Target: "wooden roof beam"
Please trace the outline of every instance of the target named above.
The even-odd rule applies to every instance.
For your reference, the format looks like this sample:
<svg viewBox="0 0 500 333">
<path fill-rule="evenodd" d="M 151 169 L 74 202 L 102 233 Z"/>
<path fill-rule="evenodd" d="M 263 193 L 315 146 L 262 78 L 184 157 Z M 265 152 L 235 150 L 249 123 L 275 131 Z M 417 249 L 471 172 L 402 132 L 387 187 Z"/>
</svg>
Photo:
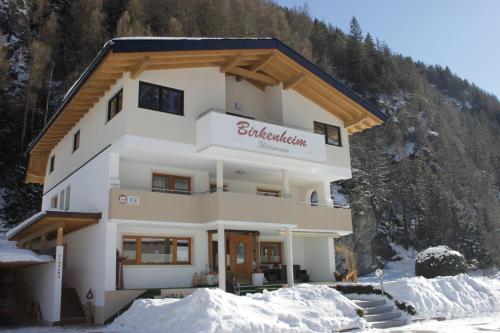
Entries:
<svg viewBox="0 0 500 333">
<path fill-rule="evenodd" d="M 229 70 L 228 69 L 228 73 L 232 74 L 257 81 L 259 81 L 269 85 L 276 85 L 280 82 L 268 75 L 256 72 L 253 72 L 249 70 L 239 67 L 234 67 Z"/>
<path fill-rule="evenodd" d="M 349 128 L 355 126 L 356 126 L 366 120 L 368 116 L 367 114 L 363 112 L 361 115 L 345 122 L 344 125 L 345 128 Z"/>
<path fill-rule="evenodd" d="M 288 81 L 283 83 L 283 90 L 287 90 L 292 88 L 294 87 L 306 79 L 306 75 L 303 73 L 301 73 L 301 74 L 295 77 Z"/>
<path fill-rule="evenodd" d="M 229 57 L 227 61 L 220 65 L 220 71 L 221 73 L 225 73 L 231 69 L 233 69 L 242 58 L 243 57 L 242 53 L 238 53 L 238 54 L 232 57 Z"/>
<path fill-rule="evenodd" d="M 249 70 L 253 72 L 260 70 L 270 63 L 276 57 L 274 53 L 272 53 L 270 54 L 262 57 L 249 67 Z"/>
<path fill-rule="evenodd" d="M 134 66 L 130 72 L 130 78 L 135 80 L 136 79 L 137 79 L 142 72 L 146 70 L 151 63 L 151 59 L 147 56 L 142 59 Z"/>
</svg>

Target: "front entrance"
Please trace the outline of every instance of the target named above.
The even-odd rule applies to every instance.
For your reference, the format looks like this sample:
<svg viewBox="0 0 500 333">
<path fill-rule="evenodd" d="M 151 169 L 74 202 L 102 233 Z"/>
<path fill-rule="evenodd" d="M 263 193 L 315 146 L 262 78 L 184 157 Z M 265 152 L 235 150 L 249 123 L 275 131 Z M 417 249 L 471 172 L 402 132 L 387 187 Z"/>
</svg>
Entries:
<svg viewBox="0 0 500 333">
<path fill-rule="evenodd" d="M 254 236 L 234 233 L 230 233 L 229 237 L 230 271 L 234 272 L 236 280 L 242 284 L 247 284 L 251 283 L 253 269 L 254 253 Z"/>
</svg>

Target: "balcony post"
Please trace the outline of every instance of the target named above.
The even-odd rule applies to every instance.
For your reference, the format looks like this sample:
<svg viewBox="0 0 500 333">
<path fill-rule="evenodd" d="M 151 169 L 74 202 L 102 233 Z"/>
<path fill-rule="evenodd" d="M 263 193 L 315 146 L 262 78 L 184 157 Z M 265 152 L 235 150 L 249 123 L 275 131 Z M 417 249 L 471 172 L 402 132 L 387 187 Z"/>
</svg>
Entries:
<svg viewBox="0 0 500 333">
<path fill-rule="evenodd" d="M 282 189 L 283 197 L 286 198 L 290 196 L 289 177 L 289 175 L 288 170 L 283 169 L 282 172 Z"/>
<path fill-rule="evenodd" d="M 226 289 L 226 264 L 225 259 L 226 261 L 225 238 L 225 230 L 223 224 L 219 224 L 217 227 L 217 232 L 218 254 L 218 276 L 219 288 L 225 291 Z"/>
<path fill-rule="evenodd" d="M 224 187 L 223 172 L 223 161 L 221 160 L 217 160 L 216 165 L 216 184 L 217 190 L 218 192 L 222 192 Z"/>
<path fill-rule="evenodd" d="M 294 285 L 294 279 L 293 260 L 292 239 L 292 235 L 291 230 L 290 228 L 286 228 L 285 233 L 285 245 L 284 243 L 285 251 L 285 260 L 287 272 L 287 281 L 288 287 L 293 287 Z"/>
</svg>

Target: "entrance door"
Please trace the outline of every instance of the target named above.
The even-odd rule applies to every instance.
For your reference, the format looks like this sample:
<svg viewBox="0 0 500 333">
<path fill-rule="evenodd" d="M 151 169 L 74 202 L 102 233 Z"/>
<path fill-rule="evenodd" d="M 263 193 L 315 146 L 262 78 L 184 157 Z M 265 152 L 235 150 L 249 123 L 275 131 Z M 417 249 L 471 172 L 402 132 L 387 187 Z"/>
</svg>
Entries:
<svg viewBox="0 0 500 333">
<path fill-rule="evenodd" d="M 233 234 L 229 237 L 230 249 L 230 270 L 235 273 L 236 280 L 242 284 L 247 284 L 251 283 L 251 279 L 253 268 L 253 235 L 248 235 Z"/>
</svg>

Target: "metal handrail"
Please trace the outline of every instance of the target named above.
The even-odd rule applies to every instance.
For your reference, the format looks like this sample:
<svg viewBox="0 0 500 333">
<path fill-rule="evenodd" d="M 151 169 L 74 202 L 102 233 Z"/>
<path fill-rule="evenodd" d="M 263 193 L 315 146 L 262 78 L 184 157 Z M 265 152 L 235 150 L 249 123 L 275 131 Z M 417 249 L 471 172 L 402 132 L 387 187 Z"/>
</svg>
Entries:
<svg viewBox="0 0 500 333">
<path fill-rule="evenodd" d="M 267 196 L 264 194 L 273 194 L 266 197 L 274 198 L 291 199 L 295 196 L 290 194 L 284 195 L 275 196 L 276 192 L 257 191 L 243 190 L 223 188 L 213 188 L 206 191 L 197 192 L 193 191 L 181 190 L 174 190 L 170 189 L 158 188 L 135 186 L 122 185 L 118 188 L 128 190 L 137 190 L 147 192 L 151 192 L 171 194 L 179 194 L 184 195 L 199 196 L 206 195 L 217 192 L 223 192 L 244 194 L 248 194 L 258 196 Z M 317 206 L 333 208 L 350 209 L 350 205 L 340 205 L 320 203 L 313 203 L 304 201 L 296 203 L 300 205 Z"/>
</svg>

